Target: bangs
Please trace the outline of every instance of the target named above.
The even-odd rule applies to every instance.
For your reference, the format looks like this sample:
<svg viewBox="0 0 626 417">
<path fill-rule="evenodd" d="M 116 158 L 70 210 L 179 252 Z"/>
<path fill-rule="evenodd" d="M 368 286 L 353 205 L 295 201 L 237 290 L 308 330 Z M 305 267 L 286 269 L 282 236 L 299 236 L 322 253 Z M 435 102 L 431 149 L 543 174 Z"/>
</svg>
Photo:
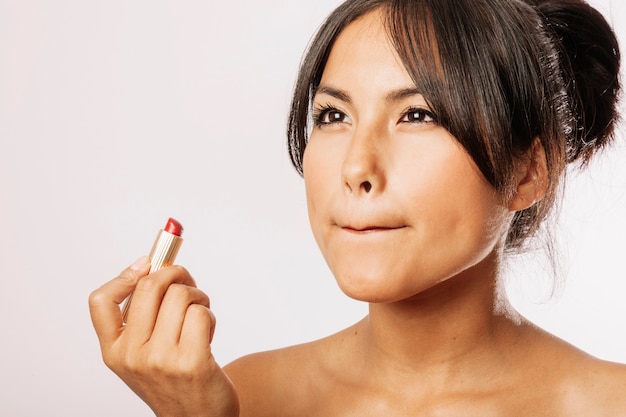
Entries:
<svg viewBox="0 0 626 417">
<path fill-rule="evenodd" d="M 305 56 L 296 85 L 288 125 L 288 140 L 290 157 L 298 172 L 302 175 L 302 156 L 308 140 L 312 99 L 319 85 L 327 59 L 335 39 L 347 25 L 365 14 L 377 9 L 381 11 L 390 41 L 416 87 L 424 97 L 437 118 L 438 123 L 449 131 L 470 155 L 485 178 L 499 191 L 508 194 L 514 177 L 514 160 L 529 149 L 537 136 L 556 137 L 560 135 L 550 123 L 563 117 L 549 113 L 554 100 L 548 91 L 563 82 L 557 78 L 558 68 L 551 68 L 550 62 L 558 63 L 558 56 L 547 56 L 535 33 L 544 33 L 540 19 L 530 6 L 520 1 L 483 0 L 479 1 L 437 0 L 354 0 L 343 3 L 322 25 Z M 556 149 L 546 149 L 548 160 L 561 152 Z"/>
<path fill-rule="evenodd" d="M 506 42 L 512 33 L 522 34 L 524 29 L 507 27 L 494 11 L 508 7 L 500 2 L 491 5 L 484 1 L 482 7 L 489 7 L 488 12 L 475 5 L 469 6 L 464 2 L 446 0 L 430 1 L 408 1 L 396 0 L 385 5 L 385 24 L 394 47 L 415 85 L 422 93 L 441 125 L 449 131 L 469 153 L 487 180 L 500 191 L 506 189 L 512 176 L 513 156 L 529 147 L 539 130 L 537 123 L 527 123 L 538 118 L 528 114 L 526 109 L 533 108 L 531 94 L 524 94 L 524 88 L 519 88 L 520 78 L 531 77 L 538 72 L 529 68 L 519 68 L 519 62 L 527 62 L 522 51 L 516 51 L 510 46 L 516 42 Z M 516 68 L 523 73 L 510 75 L 510 68 Z M 541 85 L 527 80 L 526 85 Z M 524 123 L 514 126 L 519 117 Z M 502 161 L 507 155 L 510 160 Z"/>
</svg>

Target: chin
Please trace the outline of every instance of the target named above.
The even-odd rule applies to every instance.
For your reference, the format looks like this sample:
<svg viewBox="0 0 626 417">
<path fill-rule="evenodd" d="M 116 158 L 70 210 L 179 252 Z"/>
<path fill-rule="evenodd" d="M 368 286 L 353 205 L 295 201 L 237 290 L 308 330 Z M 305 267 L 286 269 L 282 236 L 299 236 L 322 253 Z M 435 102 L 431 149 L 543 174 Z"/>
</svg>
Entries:
<svg viewBox="0 0 626 417">
<path fill-rule="evenodd" d="M 409 298 L 415 295 L 421 291 L 419 288 L 415 288 L 414 283 L 409 280 L 396 276 L 389 276 L 389 274 L 378 274 L 371 270 L 360 274 L 353 271 L 349 273 L 343 273 L 339 272 L 335 273 L 335 278 L 341 290 L 349 297 L 356 300 L 371 303 L 381 303 L 394 302 Z"/>
</svg>

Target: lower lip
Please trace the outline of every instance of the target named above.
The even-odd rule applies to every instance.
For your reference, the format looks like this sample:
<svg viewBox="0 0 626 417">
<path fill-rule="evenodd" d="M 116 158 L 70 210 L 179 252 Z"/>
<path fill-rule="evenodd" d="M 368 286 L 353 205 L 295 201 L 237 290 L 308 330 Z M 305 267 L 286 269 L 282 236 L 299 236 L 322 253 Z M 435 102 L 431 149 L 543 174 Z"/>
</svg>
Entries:
<svg viewBox="0 0 626 417">
<path fill-rule="evenodd" d="M 342 231 L 343 230 L 349 233 L 356 234 L 368 234 L 384 232 L 392 231 L 401 229 L 403 227 L 393 228 L 376 228 L 378 227 L 363 229 L 355 229 L 347 227 L 342 227 Z"/>
</svg>

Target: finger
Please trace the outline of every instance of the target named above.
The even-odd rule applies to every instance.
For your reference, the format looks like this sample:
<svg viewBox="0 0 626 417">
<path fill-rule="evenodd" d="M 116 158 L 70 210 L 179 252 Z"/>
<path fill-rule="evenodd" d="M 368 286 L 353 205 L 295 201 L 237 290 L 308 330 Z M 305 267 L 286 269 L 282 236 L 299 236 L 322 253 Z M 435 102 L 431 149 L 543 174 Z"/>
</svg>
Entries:
<svg viewBox="0 0 626 417">
<path fill-rule="evenodd" d="M 122 272 L 119 276 L 108 282 L 90 294 L 89 299 L 89 307 L 93 325 L 100 341 L 101 345 L 105 346 L 113 342 L 118 337 L 123 326 L 121 313 L 119 305 L 135 288 L 139 279 L 148 274 L 150 266 L 150 260 L 146 257 L 142 257 Z"/>
<path fill-rule="evenodd" d="M 208 296 L 202 291 L 196 288 L 180 284 L 173 284 L 169 286 L 161 304 L 157 319 L 150 341 L 158 341 L 158 343 L 165 345 L 176 346 L 179 342 L 180 336 L 187 311 L 190 305 L 195 304 L 201 305 L 210 308 L 210 301 Z"/>
<path fill-rule="evenodd" d="M 129 333 L 130 340 L 137 344 L 145 344 L 150 338 L 154 329 L 161 304 L 169 286 L 173 284 L 183 284 L 188 286 L 195 287 L 195 283 L 193 279 L 185 268 L 178 266 L 169 266 L 149 275 L 137 283 L 133 296 L 133 302 L 130 307 L 126 324 L 125 331 Z"/>
<path fill-rule="evenodd" d="M 216 323 L 216 318 L 210 309 L 203 305 L 197 304 L 192 304 L 187 309 L 183 324 L 179 341 L 179 345 L 182 350 L 188 352 L 203 352 L 210 351 L 210 344 L 212 340 Z"/>
</svg>

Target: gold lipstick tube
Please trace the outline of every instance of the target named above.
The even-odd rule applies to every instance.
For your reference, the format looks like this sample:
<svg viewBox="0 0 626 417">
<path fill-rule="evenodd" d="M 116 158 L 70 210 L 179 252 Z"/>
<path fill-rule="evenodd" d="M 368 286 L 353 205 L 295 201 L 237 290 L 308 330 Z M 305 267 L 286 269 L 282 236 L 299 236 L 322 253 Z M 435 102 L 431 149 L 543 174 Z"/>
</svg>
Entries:
<svg viewBox="0 0 626 417">
<path fill-rule="evenodd" d="M 165 228 L 160 230 L 156 238 L 149 255 L 151 262 L 150 274 L 170 265 L 172 265 L 174 262 L 183 240 L 181 236 L 183 230 L 182 225 L 174 219 L 170 218 Z M 130 306 L 132 299 L 133 293 L 131 293 L 126 300 L 122 308 L 122 319 L 124 324 L 126 323 Z"/>
</svg>

